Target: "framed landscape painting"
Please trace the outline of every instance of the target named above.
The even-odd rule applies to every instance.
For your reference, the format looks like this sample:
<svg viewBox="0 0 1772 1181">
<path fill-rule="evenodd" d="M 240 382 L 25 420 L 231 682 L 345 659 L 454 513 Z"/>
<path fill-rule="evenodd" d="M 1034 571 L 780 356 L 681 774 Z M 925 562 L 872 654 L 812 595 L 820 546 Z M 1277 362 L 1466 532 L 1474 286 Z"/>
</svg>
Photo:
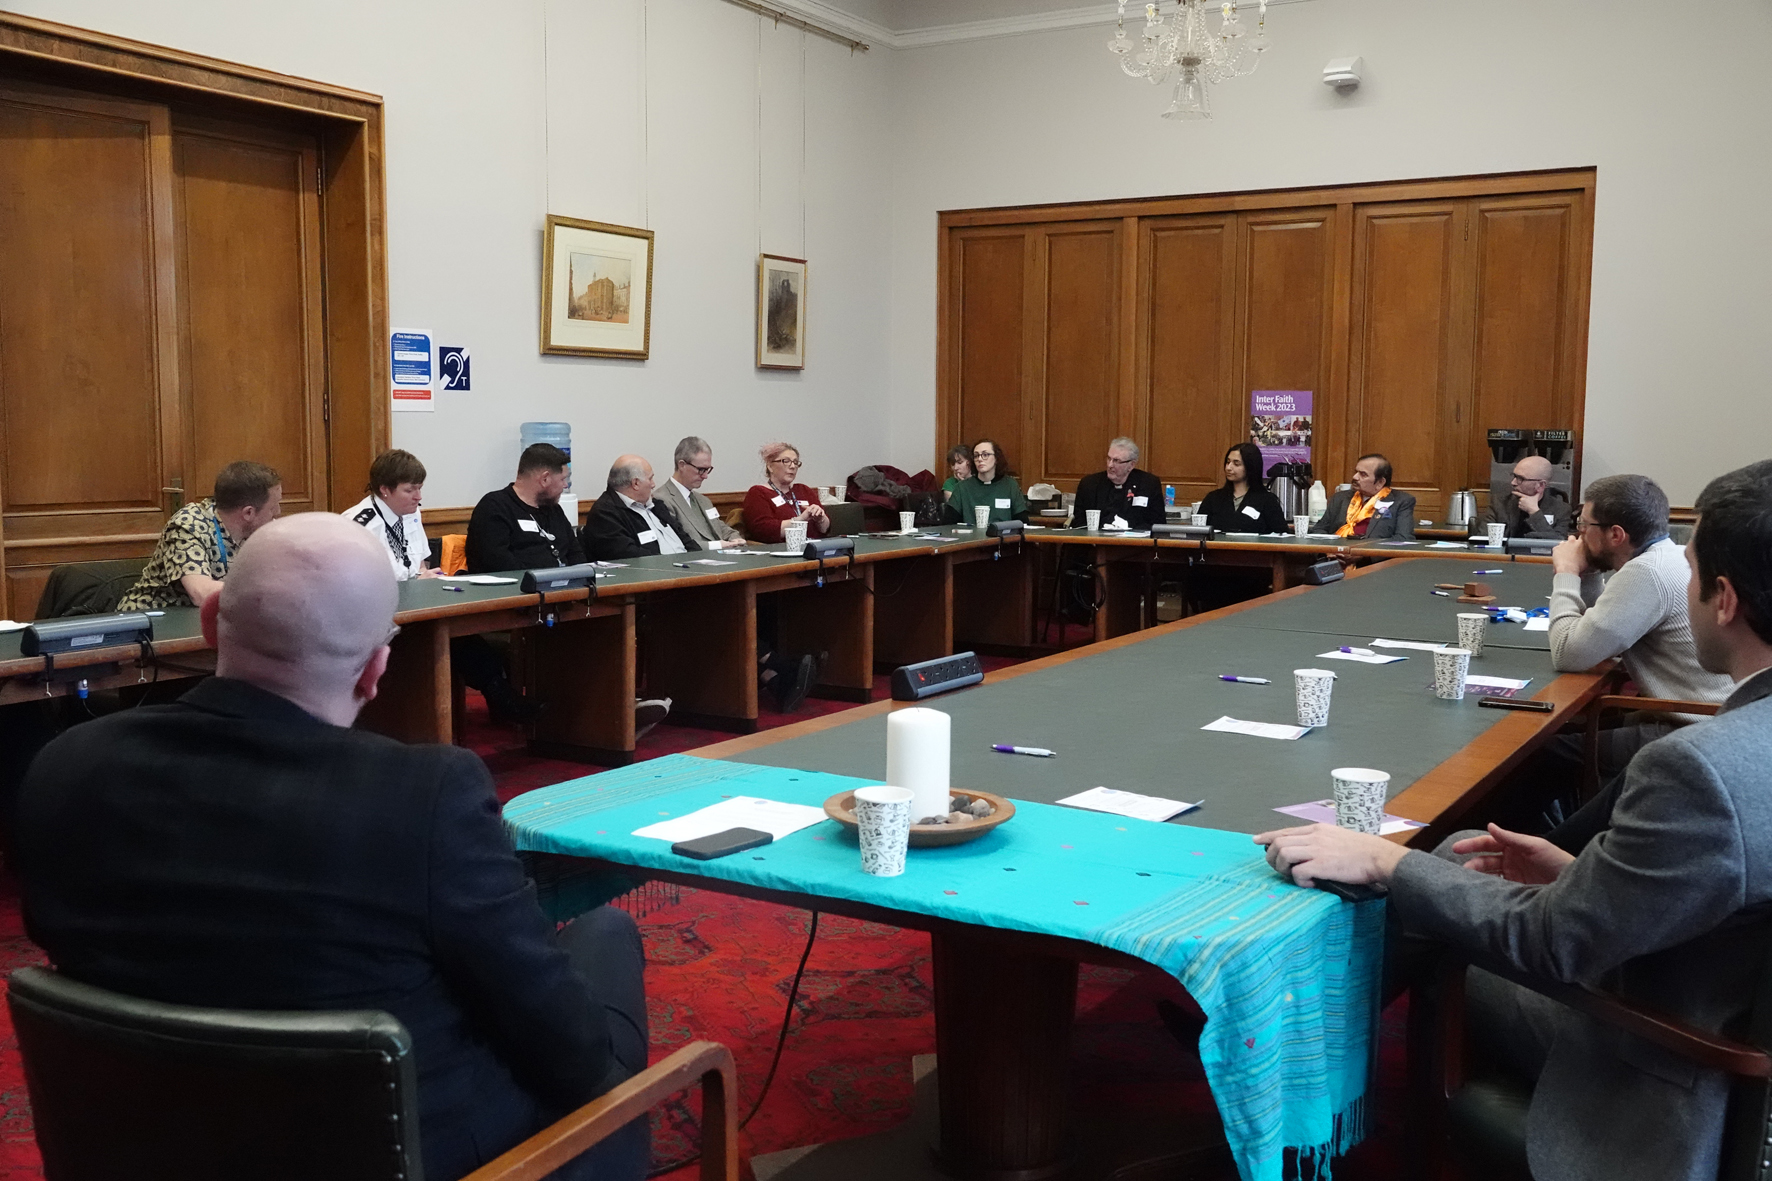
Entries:
<svg viewBox="0 0 1772 1181">
<path fill-rule="evenodd" d="M 757 367 L 769 369 L 801 369 L 805 368 L 806 324 L 806 285 L 807 265 L 805 260 L 762 254 L 759 260 L 757 318 Z"/>
<path fill-rule="evenodd" d="M 548 215 L 544 237 L 541 352 L 549 354 L 645 359 L 649 356 L 653 231 Z"/>
</svg>

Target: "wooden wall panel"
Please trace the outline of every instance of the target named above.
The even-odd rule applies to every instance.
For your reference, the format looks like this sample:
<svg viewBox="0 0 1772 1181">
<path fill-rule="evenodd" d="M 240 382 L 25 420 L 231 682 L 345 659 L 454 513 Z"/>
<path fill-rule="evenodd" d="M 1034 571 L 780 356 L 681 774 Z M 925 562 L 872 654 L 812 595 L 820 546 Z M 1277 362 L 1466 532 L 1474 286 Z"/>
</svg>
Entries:
<svg viewBox="0 0 1772 1181">
<path fill-rule="evenodd" d="M 1072 480 L 1103 468 L 1107 442 L 1118 433 L 1118 404 L 1120 245 L 1117 223 L 1089 228 L 1073 226 L 1045 235 L 1044 344 L 1039 426 L 1040 456 L 1009 455 L 1020 467 L 1024 485 L 1038 479 Z"/>
<path fill-rule="evenodd" d="M 955 443 L 969 444 L 982 437 L 996 438 L 1018 464 L 1027 452 L 1023 401 L 1025 333 L 1026 240 L 1023 233 L 962 236 L 956 247 L 956 263 L 960 276 L 953 328 L 959 346 L 956 351 L 955 410 L 949 432 L 953 437 L 940 440 L 942 453 Z M 930 468 L 945 476 L 945 465 L 938 461 Z"/>
<path fill-rule="evenodd" d="M 1467 212 L 1464 203 L 1434 202 L 1359 207 L 1354 212 L 1351 341 L 1347 428 L 1351 456 L 1376 450 L 1391 459 L 1395 485 L 1418 496 L 1418 515 L 1437 520 L 1446 491 L 1463 486 L 1463 436 L 1455 429 L 1464 415 L 1460 398 L 1469 368 L 1455 357 L 1454 340 L 1469 304 L 1455 281 Z"/>
<path fill-rule="evenodd" d="M 1561 428 L 1579 424 L 1576 390 L 1580 380 L 1573 372 L 1575 320 L 1581 318 L 1580 336 L 1585 338 L 1585 305 L 1573 307 L 1580 271 L 1573 265 L 1580 193 L 1560 193 L 1525 199 L 1486 200 L 1476 203 L 1472 228 L 1475 268 L 1474 424 L 1467 445 L 1467 481 L 1480 490 L 1488 485 L 1490 457 L 1485 440 L 1487 430 L 1494 428 Z"/>
<path fill-rule="evenodd" d="M 1239 380 L 1237 386 L 1239 430 L 1225 445 L 1248 437 L 1247 396 L 1253 390 L 1309 390 L 1314 394 L 1313 419 L 1322 420 L 1329 388 L 1334 248 L 1334 208 L 1241 215 Z M 1322 468 L 1321 446 L 1313 453 Z M 1323 473 L 1326 484 L 1334 486 L 1329 473 Z"/>
<path fill-rule="evenodd" d="M 247 127 L 232 128 L 207 123 L 175 127 L 174 154 L 179 231 L 183 388 L 186 410 L 188 496 L 206 496 L 219 469 L 238 458 L 270 464 L 282 475 L 285 513 L 329 506 L 323 407 L 324 388 L 316 147 L 312 139 Z"/>
<path fill-rule="evenodd" d="M 1224 481 L 1220 461 L 1227 447 L 1246 436 L 1245 411 L 1233 377 L 1237 230 L 1232 216 L 1204 216 L 1192 218 L 1146 220 L 1141 258 L 1146 295 L 1140 305 L 1143 355 L 1139 383 L 1143 398 L 1134 435 L 1144 447 L 1142 466 L 1178 484 L 1178 499 L 1197 500 Z"/>
</svg>

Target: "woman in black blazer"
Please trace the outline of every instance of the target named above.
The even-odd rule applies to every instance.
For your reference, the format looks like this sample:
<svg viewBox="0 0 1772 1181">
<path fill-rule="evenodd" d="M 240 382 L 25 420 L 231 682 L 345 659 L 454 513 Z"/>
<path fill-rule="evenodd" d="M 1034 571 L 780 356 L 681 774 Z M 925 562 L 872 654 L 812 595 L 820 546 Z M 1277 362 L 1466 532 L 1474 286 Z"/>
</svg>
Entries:
<svg viewBox="0 0 1772 1181">
<path fill-rule="evenodd" d="M 1241 442 L 1229 448 L 1224 458 L 1225 485 L 1207 494 L 1198 511 L 1207 516 L 1209 524 L 1215 531 L 1270 534 L 1288 532 L 1290 525 L 1278 499 L 1267 489 L 1262 474 L 1262 457 L 1260 449 L 1252 442 Z"/>
</svg>

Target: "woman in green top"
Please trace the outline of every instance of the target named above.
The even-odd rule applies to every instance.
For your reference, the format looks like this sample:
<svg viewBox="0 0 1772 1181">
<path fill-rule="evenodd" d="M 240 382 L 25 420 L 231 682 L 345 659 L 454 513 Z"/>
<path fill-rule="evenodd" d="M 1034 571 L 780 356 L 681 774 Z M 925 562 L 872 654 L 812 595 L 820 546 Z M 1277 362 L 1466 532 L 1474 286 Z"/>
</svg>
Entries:
<svg viewBox="0 0 1772 1181">
<path fill-rule="evenodd" d="M 971 448 L 961 444 L 955 446 L 947 453 L 947 461 L 951 475 L 944 482 L 942 488 L 945 500 L 951 500 L 954 491 L 961 482 L 971 477 L 974 473 L 971 458 Z"/>
<path fill-rule="evenodd" d="M 990 510 L 988 520 L 992 522 L 1014 519 L 1026 521 L 1028 514 L 1027 502 L 1011 470 L 1008 458 L 995 440 L 981 439 L 972 448 L 973 476 L 960 482 L 952 493 L 949 504 L 962 525 L 973 526 L 976 521 L 974 509 L 978 506 L 987 506 Z"/>
</svg>

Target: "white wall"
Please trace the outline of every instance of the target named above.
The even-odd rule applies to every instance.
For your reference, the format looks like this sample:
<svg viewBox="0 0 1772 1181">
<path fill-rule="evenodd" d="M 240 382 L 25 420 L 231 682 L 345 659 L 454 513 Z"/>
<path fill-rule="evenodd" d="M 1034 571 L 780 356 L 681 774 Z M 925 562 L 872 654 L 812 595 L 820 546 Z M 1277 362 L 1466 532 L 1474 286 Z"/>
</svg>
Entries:
<svg viewBox="0 0 1772 1181">
<path fill-rule="evenodd" d="M 710 490 L 741 489 L 759 480 L 758 445 L 785 436 L 803 447 L 807 483 L 838 483 L 857 466 L 880 458 L 887 432 L 888 274 L 887 64 L 882 53 L 857 55 L 820 37 L 805 37 L 802 104 L 802 35 L 715 0 L 185 0 L 14 0 L 14 11 L 377 93 L 386 99 L 389 284 L 392 322 L 472 349 L 474 391 L 441 393 L 436 414 L 394 414 L 394 439 L 428 464 L 427 505 L 466 505 L 512 476 L 520 421 L 563 420 L 573 423 L 577 490 L 594 496 L 614 455 L 637 449 L 666 472 L 675 440 L 692 432 L 711 440 L 717 455 Z M 538 346 L 541 229 L 547 212 L 656 230 L 651 361 L 541 357 Z M 755 266 L 759 251 L 809 258 L 808 367 L 803 373 L 761 372 L 754 367 Z M 641 67 L 642 13 L 648 11 L 650 83 Z M 759 153 L 758 56 L 761 39 L 763 112 Z M 806 164 L 802 216 L 802 124 Z"/>
<path fill-rule="evenodd" d="M 1772 454 L 1772 323 L 1772 221 L 1761 208 L 1772 189 L 1772 8 L 1762 0 L 1721 0 L 1691 7 L 1643 0 L 1459 3 L 1448 0 L 1314 0 L 1269 10 L 1275 47 L 1255 75 L 1216 87 L 1212 122 L 1181 125 L 1159 118 L 1168 93 L 1122 76 L 1106 47 L 1113 28 L 1105 26 L 898 51 L 892 64 L 898 164 L 893 200 L 892 446 L 901 466 L 921 466 L 947 441 L 933 438 L 936 224 L 938 210 L 1596 165 L 1598 177 L 1584 476 L 1636 470 L 1659 478 L 1676 504 L 1690 504 L 1709 475 Z M 1354 96 L 1340 99 L 1318 79 L 1327 58 L 1364 55 L 1368 80 Z"/>
</svg>

